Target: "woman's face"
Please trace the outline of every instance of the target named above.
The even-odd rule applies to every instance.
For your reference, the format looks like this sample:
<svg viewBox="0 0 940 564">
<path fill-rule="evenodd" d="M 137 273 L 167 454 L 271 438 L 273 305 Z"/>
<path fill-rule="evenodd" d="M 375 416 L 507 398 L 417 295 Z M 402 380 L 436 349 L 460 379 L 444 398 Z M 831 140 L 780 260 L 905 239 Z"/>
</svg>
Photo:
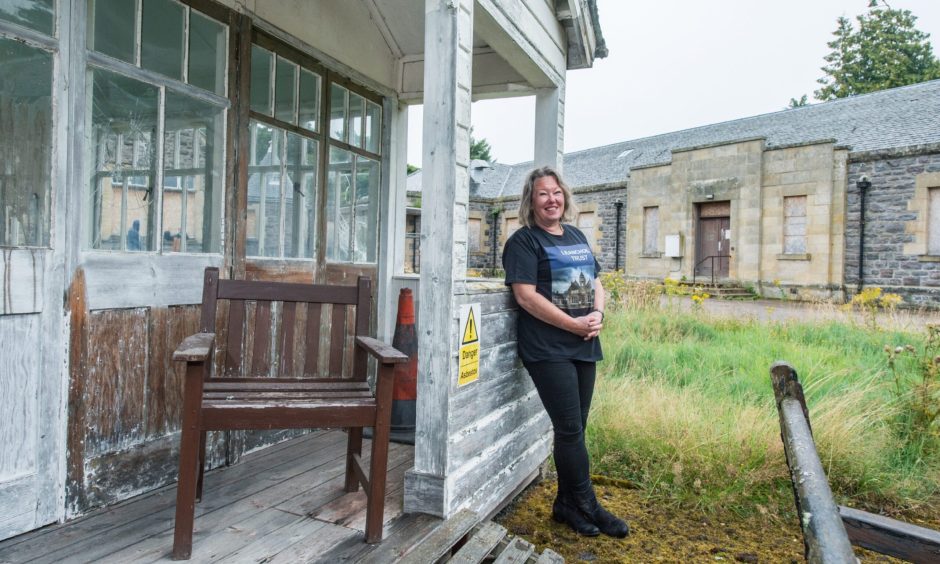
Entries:
<svg viewBox="0 0 940 564">
<path fill-rule="evenodd" d="M 564 194 L 562 190 L 554 176 L 549 175 L 538 178 L 534 182 L 531 202 L 536 221 L 541 226 L 554 226 L 558 224 L 564 214 L 565 208 Z"/>
</svg>

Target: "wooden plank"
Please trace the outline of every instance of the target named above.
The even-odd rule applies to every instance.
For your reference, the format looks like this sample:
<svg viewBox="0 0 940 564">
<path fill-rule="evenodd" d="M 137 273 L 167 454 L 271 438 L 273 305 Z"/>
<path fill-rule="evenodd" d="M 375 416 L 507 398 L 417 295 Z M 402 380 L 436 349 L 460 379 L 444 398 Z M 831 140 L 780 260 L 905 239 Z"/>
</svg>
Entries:
<svg viewBox="0 0 940 564">
<path fill-rule="evenodd" d="M 280 368 L 278 374 L 284 377 L 294 375 L 293 368 L 293 359 L 294 335 L 296 315 L 296 302 L 284 302 L 282 310 L 281 331 L 279 337 L 280 346 L 278 347 L 279 365 Z"/>
<path fill-rule="evenodd" d="M 520 367 L 501 374 L 459 389 L 451 399 L 451 423 L 455 429 L 462 428 L 470 424 L 478 418 L 480 413 L 491 413 L 511 399 L 521 397 L 530 392 L 534 386 L 526 370 Z"/>
<path fill-rule="evenodd" d="M 242 373 L 242 352 L 246 303 L 241 300 L 233 300 L 228 302 L 229 306 L 227 330 L 227 336 L 225 346 L 226 353 L 224 363 L 224 369 L 223 374 L 226 376 L 240 376 Z"/>
<path fill-rule="evenodd" d="M 381 544 L 370 545 L 363 542 L 363 537 L 358 535 L 337 544 L 333 548 L 321 555 L 318 561 L 326 563 L 339 562 L 372 562 L 376 564 L 384 564 L 390 562 L 396 562 L 407 550 L 441 523 L 441 519 L 426 514 L 406 514 L 393 521 L 386 531 L 386 535 Z"/>
<path fill-rule="evenodd" d="M 445 521 L 435 530 L 405 554 L 401 560 L 401 564 L 424 564 L 435 561 L 449 553 L 454 546 L 469 533 L 471 529 L 479 523 L 480 517 L 475 512 L 464 509 Z M 378 552 L 371 554 L 371 561 L 380 561 L 374 559 Z"/>
<path fill-rule="evenodd" d="M 374 338 L 362 336 L 356 336 L 356 343 L 361 347 L 377 358 L 383 364 L 408 362 L 408 356 L 387 344 Z"/>
<path fill-rule="evenodd" d="M 346 308 L 337 304 L 332 305 L 329 371 L 330 376 L 338 377 L 343 376 L 343 368 L 344 342 L 347 334 L 346 327 Z"/>
<path fill-rule="evenodd" d="M 317 376 L 318 373 L 321 319 L 321 304 L 311 304 L 307 303 L 306 332 L 306 342 L 304 359 L 304 377 L 310 377 Z"/>
<path fill-rule="evenodd" d="M 471 460 L 477 460 L 491 446 L 525 426 L 533 418 L 542 416 L 544 409 L 536 390 L 531 390 L 528 394 L 516 399 L 508 399 L 504 405 L 479 417 L 467 426 L 459 428 L 454 425 L 454 431 L 448 440 L 448 463 L 450 468 L 458 468 Z"/>
<path fill-rule="evenodd" d="M 198 329 L 200 312 L 198 306 L 181 306 L 168 308 L 155 308 L 151 310 L 151 326 L 147 402 L 147 423 L 146 436 L 151 437 L 161 437 L 178 430 L 181 421 L 182 383 L 185 365 L 172 361 L 172 351 L 189 335 L 196 333 Z"/>
<path fill-rule="evenodd" d="M 0 263 L 0 315 L 38 313 L 43 311 L 45 286 L 45 265 L 52 260 L 52 251 L 44 249 L 25 249 L 3 248 Z"/>
<path fill-rule="evenodd" d="M 215 337 L 215 333 L 198 333 L 185 338 L 173 354 L 173 361 L 192 362 L 204 362 L 209 360 L 210 350 L 214 343 Z"/>
<path fill-rule="evenodd" d="M 47 556 L 51 562 L 61 555 L 84 553 L 90 550 L 96 550 L 102 539 L 125 539 L 129 544 L 158 530 L 171 531 L 176 489 L 169 486 L 148 496 L 102 510 L 75 521 L 39 530 L 0 544 L 0 561 L 24 561 Z M 250 454 L 239 464 L 220 471 L 207 473 L 203 502 L 197 505 L 197 515 L 205 513 L 214 507 L 221 507 L 240 496 L 248 497 L 277 481 L 296 474 L 303 468 L 314 465 L 319 452 L 342 452 L 340 446 L 345 440 L 345 436 L 340 430 L 315 433 Z M 163 546 L 169 551 L 169 540 Z"/>
<path fill-rule="evenodd" d="M 202 552 L 212 555 L 225 550 L 226 556 L 215 561 L 226 563 L 265 562 L 282 550 L 291 546 L 306 537 L 317 534 L 326 524 L 307 517 L 299 517 L 270 508 L 263 511 L 234 527 L 229 527 L 211 538 L 211 547 L 200 547 Z"/>
<path fill-rule="evenodd" d="M 86 384 L 88 317 L 85 288 L 84 271 L 80 267 L 75 270 L 68 292 L 68 299 L 70 322 L 69 345 L 69 381 L 67 430 L 66 505 L 71 508 L 85 507 L 84 484 L 84 473 L 86 418 L 84 403 Z"/>
<path fill-rule="evenodd" d="M 349 539 L 357 539 L 361 541 L 361 535 L 356 531 L 342 526 L 325 523 L 321 523 L 321 527 L 317 529 L 315 535 L 309 535 L 274 555 L 268 557 L 263 562 L 267 564 L 294 564 L 300 562 L 308 562 L 319 561 L 322 554 L 337 545 Z"/>
<path fill-rule="evenodd" d="M 940 562 L 940 532 L 848 507 L 839 506 L 839 512 L 849 537 L 853 545 L 914 563 L 927 563 Z"/>
<path fill-rule="evenodd" d="M 348 305 L 355 305 L 357 298 L 357 286 L 350 286 L 307 284 L 272 282 L 264 284 L 240 280 L 219 280 L 219 299 L 246 299 L 264 301 L 299 301 L 319 303 L 336 303 Z"/>
<path fill-rule="evenodd" d="M 469 539 L 460 549 L 448 562 L 451 564 L 478 564 L 488 557 L 493 550 L 505 536 L 507 532 L 505 528 L 491 521 L 488 521 L 484 523 L 471 535 Z"/>
<path fill-rule="evenodd" d="M 253 336 L 254 340 L 252 352 L 250 376 L 271 376 L 271 342 L 272 328 L 271 301 L 258 301 L 256 304 Z"/>
<path fill-rule="evenodd" d="M 494 561 L 494 564 L 521 564 L 527 561 L 529 557 L 534 551 L 534 546 L 530 543 L 520 537 L 515 537 L 509 544 L 497 557 Z"/>
<path fill-rule="evenodd" d="M 162 255 L 149 253 L 84 253 L 83 266 L 86 275 L 88 307 L 93 310 L 197 304 L 201 303 L 205 267 L 218 267 L 222 265 L 223 259 L 221 255 L 203 254 L 183 254 L 175 253 Z"/>
</svg>

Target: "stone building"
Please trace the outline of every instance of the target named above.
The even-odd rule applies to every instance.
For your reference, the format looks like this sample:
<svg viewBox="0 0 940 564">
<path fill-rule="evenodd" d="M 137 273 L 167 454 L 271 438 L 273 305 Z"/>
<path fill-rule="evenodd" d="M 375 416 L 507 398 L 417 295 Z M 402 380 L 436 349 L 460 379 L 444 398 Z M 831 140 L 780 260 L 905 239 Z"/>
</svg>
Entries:
<svg viewBox="0 0 940 564">
<path fill-rule="evenodd" d="M 940 80 L 564 154 L 563 174 L 580 209 L 575 221 L 590 236 L 604 269 L 623 269 L 631 277 L 641 278 L 733 282 L 769 297 L 843 300 L 862 286 L 875 285 L 902 295 L 907 305 L 940 307 L 940 121 Z M 479 221 L 479 241 L 470 241 L 469 265 L 483 270 L 500 264 L 498 255 L 508 235 L 517 227 L 518 198 L 531 162 L 508 166 L 473 163 L 480 170 L 471 183 L 471 221 Z"/>
</svg>

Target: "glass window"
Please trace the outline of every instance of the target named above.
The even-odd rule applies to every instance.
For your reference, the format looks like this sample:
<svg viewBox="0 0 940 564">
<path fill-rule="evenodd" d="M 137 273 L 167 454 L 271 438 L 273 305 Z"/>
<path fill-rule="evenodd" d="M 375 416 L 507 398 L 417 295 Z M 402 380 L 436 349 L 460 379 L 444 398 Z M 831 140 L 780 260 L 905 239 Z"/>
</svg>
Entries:
<svg viewBox="0 0 940 564">
<path fill-rule="evenodd" d="M 281 179 L 282 145 L 283 131 L 258 122 L 251 122 L 251 153 L 252 161 L 249 165 L 248 194 L 248 206 L 249 226 L 247 246 L 247 253 L 251 256 L 275 257 L 280 255 Z"/>
<path fill-rule="evenodd" d="M 406 217 L 405 252 L 404 273 L 420 273 L 420 213 L 409 213 Z"/>
<path fill-rule="evenodd" d="M 89 0 L 89 23 L 87 32 L 88 42 L 88 48 L 103 54 L 131 63 L 135 63 L 135 45 L 136 11 L 137 2 L 126 0 Z"/>
<path fill-rule="evenodd" d="M 226 52 L 227 47 L 226 38 L 226 27 L 221 24 L 201 15 L 195 11 L 190 11 L 188 70 L 188 82 L 193 85 L 209 91 L 221 96 L 225 96 Z"/>
<path fill-rule="evenodd" d="M 327 245 L 326 253 L 327 259 L 332 262 L 350 262 L 352 258 L 352 237 L 353 227 L 352 223 L 353 181 L 353 153 L 332 146 L 329 151 L 329 164 L 326 189 Z"/>
<path fill-rule="evenodd" d="M 273 53 L 253 44 L 251 57 L 250 82 L 250 110 L 267 115 L 272 115 L 271 76 L 273 63 Z"/>
<path fill-rule="evenodd" d="M 928 194 L 929 198 L 928 225 L 929 232 L 928 237 L 928 255 L 940 255 L 940 187 L 929 188 Z"/>
<path fill-rule="evenodd" d="M 806 253 L 806 196 L 784 197 L 784 254 L 801 254 Z"/>
<path fill-rule="evenodd" d="M 318 131 L 318 125 L 320 102 L 320 95 L 321 81 L 320 77 L 316 74 L 301 68 L 300 73 L 299 96 L 299 105 L 298 126 L 313 131 Z"/>
<path fill-rule="evenodd" d="M 55 0 L 16 0 L 18 1 L 0 3 L 0 19 L 49 35 L 53 35 L 55 18 Z"/>
<path fill-rule="evenodd" d="M 274 115 L 276 119 L 292 124 L 296 124 L 295 113 L 295 101 L 297 89 L 297 72 L 298 66 L 280 57 L 277 56 L 275 86 L 275 110 Z"/>
<path fill-rule="evenodd" d="M 90 172 L 89 243 L 91 248 L 136 251 L 153 250 L 155 246 L 152 234 L 154 158 L 158 115 L 158 88 L 127 77 L 94 68 L 89 74 L 92 91 L 90 105 L 91 125 L 88 144 L 92 159 Z"/>
<path fill-rule="evenodd" d="M 182 80 L 184 44 L 184 19 L 185 15 L 183 6 L 172 0 L 147 0 L 143 4 L 143 14 L 141 24 L 141 67 L 177 80 Z"/>
<path fill-rule="evenodd" d="M 315 258 L 316 240 L 316 198 L 318 147 L 317 141 L 288 132 L 287 139 L 286 174 L 286 187 L 285 256 L 304 258 Z"/>
<path fill-rule="evenodd" d="M 368 151 L 376 154 L 380 153 L 381 137 L 381 115 L 382 111 L 380 106 L 372 102 L 367 102 L 367 109 L 365 127 L 365 144 L 364 148 Z"/>
<path fill-rule="evenodd" d="M 642 254 L 647 255 L 654 255 L 658 253 L 659 225 L 659 207 L 643 207 L 643 227 L 644 231 L 643 248 Z"/>
<path fill-rule="evenodd" d="M 45 51 L 27 46 L 15 40 L 0 38 L 0 165 L 0 246 L 48 246 L 50 242 L 52 123 L 52 54 Z"/>
<path fill-rule="evenodd" d="M 378 234 L 378 196 L 380 184 L 380 163 L 374 160 L 356 156 L 356 188 L 353 212 L 356 229 L 353 244 L 353 262 L 362 263 L 376 263 L 377 238 Z"/>
<path fill-rule="evenodd" d="M 360 96 L 354 93 L 350 92 L 348 96 L 349 105 L 348 114 L 348 144 L 358 147 L 362 147 L 363 136 L 362 131 L 364 108 L 365 100 Z"/>
<path fill-rule="evenodd" d="M 346 142 L 347 89 L 332 83 L 330 93 L 330 136 L 335 139 Z"/>
<path fill-rule="evenodd" d="M 166 121 L 164 137 L 163 246 L 165 252 L 216 253 L 221 252 L 221 215 L 223 195 L 224 159 L 224 109 L 172 92 L 168 92 L 166 98 Z"/>
</svg>

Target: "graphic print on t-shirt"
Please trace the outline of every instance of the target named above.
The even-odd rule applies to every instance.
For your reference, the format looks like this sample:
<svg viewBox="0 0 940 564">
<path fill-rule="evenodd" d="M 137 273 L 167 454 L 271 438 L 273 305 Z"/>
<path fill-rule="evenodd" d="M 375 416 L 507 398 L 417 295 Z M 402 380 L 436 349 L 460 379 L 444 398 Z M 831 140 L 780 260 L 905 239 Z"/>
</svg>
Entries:
<svg viewBox="0 0 940 564">
<path fill-rule="evenodd" d="M 595 261 L 588 245 L 583 244 L 578 245 L 546 247 L 545 251 L 548 257 L 552 275 L 552 303 L 567 312 L 573 310 L 593 307 L 594 297 Z"/>
</svg>

